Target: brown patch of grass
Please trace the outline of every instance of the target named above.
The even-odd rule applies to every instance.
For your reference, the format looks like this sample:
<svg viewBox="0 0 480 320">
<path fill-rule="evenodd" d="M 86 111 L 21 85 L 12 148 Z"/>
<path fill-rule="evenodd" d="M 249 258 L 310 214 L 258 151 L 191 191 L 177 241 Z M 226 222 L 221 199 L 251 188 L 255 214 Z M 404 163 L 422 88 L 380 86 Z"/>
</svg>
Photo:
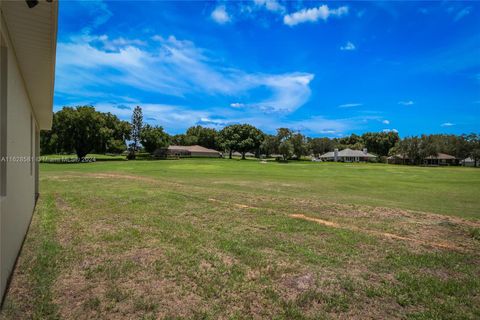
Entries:
<svg viewBox="0 0 480 320">
<path fill-rule="evenodd" d="M 434 242 L 424 241 L 412 238 L 400 236 L 395 234 L 385 232 L 381 232 L 373 230 L 362 229 L 357 227 L 353 225 L 343 225 L 321 219 L 309 217 L 302 214 L 290 214 L 289 216 L 296 219 L 300 219 L 317 223 L 331 227 L 345 229 L 353 231 L 357 231 L 382 237 L 389 239 L 407 241 L 416 244 L 444 249 L 463 251 L 463 249 L 457 246 L 450 243 L 442 242 Z"/>
</svg>

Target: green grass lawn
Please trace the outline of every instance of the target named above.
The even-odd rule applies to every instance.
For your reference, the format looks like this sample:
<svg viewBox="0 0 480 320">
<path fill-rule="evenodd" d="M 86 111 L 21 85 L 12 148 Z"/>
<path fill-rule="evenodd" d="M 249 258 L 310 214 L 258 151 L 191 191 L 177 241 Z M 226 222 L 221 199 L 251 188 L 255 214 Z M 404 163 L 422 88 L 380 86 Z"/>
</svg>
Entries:
<svg viewBox="0 0 480 320">
<path fill-rule="evenodd" d="M 480 170 L 469 168 L 432 168 L 362 164 L 291 162 L 287 164 L 235 160 L 183 159 L 167 161 L 128 161 L 79 164 L 42 164 L 40 199 L 4 305 L 2 318 L 71 319 L 107 318 L 112 319 L 257 319 L 261 318 L 294 319 L 350 318 L 473 319 L 480 317 Z"/>
</svg>

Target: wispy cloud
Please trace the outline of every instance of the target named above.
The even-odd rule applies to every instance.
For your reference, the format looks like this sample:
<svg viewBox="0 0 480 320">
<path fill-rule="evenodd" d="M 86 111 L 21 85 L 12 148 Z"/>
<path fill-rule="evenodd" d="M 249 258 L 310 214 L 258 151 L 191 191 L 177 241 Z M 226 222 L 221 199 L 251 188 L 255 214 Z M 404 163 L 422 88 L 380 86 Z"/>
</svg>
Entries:
<svg viewBox="0 0 480 320">
<path fill-rule="evenodd" d="M 349 108 L 353 107 L 362 106 L 362 104 L 360 103 L 345 103 L 347 104 L 342 104 L 337 107 L 342 108 Z"/>
<path fill-rule="evenodd" d="M 226 10 L 226 6 L 224 5 L 219 5 L 213 10 L 211 14 L 211 18 L 216 22 L 220 24 L 225 24 L 231 21 L 231 17 Z"/>
<path fill-rule="evenodd" d="M 442 123 L 441 126 L 444 127 L 450 127 L 456 125 L 450 122 L 444 122 L 446 123 Z"/>
<path fill-rule="evenodd" d="M 256 5 L 260 7 L 264 7 L 269 11 L 280 13 L 284 13 L 286 11 L 285 7 L 276 0 L 253 0 L 255 4 Z"/>
<path fill-rule="evenodd" d="M 84 34 L 88 34 L 100 26 L 106 23 L 113 15 L 108 6 L 103 0 L 92 0 L 90 1 L 78 1 L 76 6 L 66 6 L 66 15 L 77 15 L 81 13 L 84 20 L 86 21 L 83 25 L 87 26 L 80 31 Z M 65 10 L 63 13 L 65 14 Z M 74 7 L 75 11 L 73 9 Z"/>
<path fill-rule="evenodd" d="M 340 47 L 340 50 L 345 51 L 352 51 L 356 50 L 356 47 L 352 42 L 348 41 L 345 45 Z"/>
<path fill-rule="evenodd" d="M 386 125 L 390 124 L 390 121 L 388 120 L 383 120 L 382 123 L 384 124 L 388 124 Z"/>
<path fill-rule="evenodd" d="M 195 125 L 203 119 L 207 119 L 214 116 L 209 111 L 195 110 L 185 106 L 161 104 L 155 104 L 139 102 L 132 104 L 126 104 L 130 109 L 123 108 L 119 109 L 117 104 L 103 103 L 98 103 L 95 105 L 96 109 L 102 112 L 110 112 L 118 116 L 123 120 L 130 120 L 132 111 L 135 106 L 140 105 L 142 108 L 143 115 L 145 120 L 152 121 L 165 127 L 170 132 L 183 131 L 189 127 Z"/>
<path fill-rule="evenodd" d="M 414 104 L 414 101 L 410 100 L 406 100 L 408 101 L 399 101 L 398 104 L 406 106 L 410 106 Z"/>
<path fill-rule="evenodd" d="M 342 6 L 334 9 L 330 9 L 327 5 L 323 5 L 313 8 L 307 9 L 303 9 L 299 11 L 289 14 L 285 15 L 283 20 L 286 25 L 290 26 L 294 26 L 301 23 L 310 22 L 315 22 L 319 20 L 327 21 L 331 17 L 339 17 L 343 16 L 347 14 L 349 10 L 347 6 Z"/>
<path fill-rule="evenodd" d="M 98 46 L 107 51 L 116 51 L 120 49 L 120 48 L 124 48 L 130 46 L 142 46 L 147 45 L 145 41 L 138 39 L 127 39 L 123 37 L 119 37 L 117 38 L 111 39 L 106 35 L 95 36 L 91 35 L 85 35 L 77 39 L 80 41 L 86 41 Z"/>
<path fill-rule="evenodd" d="M 398 133 L 398 130 L 396 129 L 384 129 L 381 131 L 387 133 L 391 132 Z"/>
<path fill-rule="evenodd" d="M 204 95 L 232 97 L 245 100 L 249 97 L 249 92 L 253 90 L 264 92 L 261 99 L 245 101 L 244 105 L 269 112 L 292 112 L 307 102 L 311 94 L 310 83 L 314 78 L 313 74 L 300 72 L 282 73 L 284 74 L 251 73 L 219 63 L 219 59 L 206 49 L 196 47 L 192 41 L 179 40 L 172 36 L 166 38 L 158 36 L 154 41 L 146 46 L 138 47 L 133 44 L 118 46 L 113 52 L 91 42 L 91 37 L 82 41 L 58 43 L 56 91 L 60 94 L 76 95 L 80 92 L 91 95 L 100 94 L 108 88 L 115 88 L 120 84 L 129 88 L 178 97 L 200 93 Z"/>
<path fill-rule="evenodd" d="M 245 106 L 245 104 L 237 102 L 235 103 L 231 103 L 230 106 L 234 108 L 240 108 Z"/>
<path fill-rule="evenodd" d="M 210 127 L 217 128 L 219 129 L 229 125 L 229 122 L 225 121 L 226 120 L 211 118 L 203 117 L 198 121 L 194 124 Z"/>
</svg>

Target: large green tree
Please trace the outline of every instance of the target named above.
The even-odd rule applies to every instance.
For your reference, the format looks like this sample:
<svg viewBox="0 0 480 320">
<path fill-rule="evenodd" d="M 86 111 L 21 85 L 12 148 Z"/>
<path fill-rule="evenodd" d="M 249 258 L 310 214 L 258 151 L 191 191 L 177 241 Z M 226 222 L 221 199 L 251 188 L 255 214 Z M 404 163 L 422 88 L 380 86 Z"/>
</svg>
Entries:
<svg viewBox="0 0 480 320">
<path fill-rule="evenodd" d="M 219 136 L 219 140 L 223 148 L 229 152 L 229 158 L 231 158 L 233 152 L 237 151 L 242 154 L 242 159 L 245 159 L 245 153 L 252 151 L 256 151 L 259 149 L 265 135 L 258 129 L 253 126 L 246 124 L 236 124 L 227 126 L 220 131 Z"/>
<path fill-rule="evenodd" d="M 272 135 L 265 135 L 264 139 L 261 144 L 260 148 L 262 153 L 264 153 L 267 158 L 271 155 L 275 153 L 278 153 L 278 150 L 279 142 L 276 136 Z"/>
<path fill-rule="evenodd" d="M 480 162 L 480 134 L 470 133 L 472 134 L 466 135 L 464 137 L 468 145 L 468 148 L 467 155 L 474 160 L 474 166 L 476 167 L 479 160 Z"/>
<path fill-rule="evenodd" d="M 330 139 L 325 137 L 323 138 L 309 138 L 308 141 L 308 147 L 311 153 L 316 157 L 317 157 L 329 151 L 333 150 L 333 141 Z"/>
<path fill-rule="evenodd" d="M 91 106 L 79 106 L 75 108 L 66 107 L 59 111 L 57 119 L 58 123 L 56 129 L 58 136 L 61 137 L 61 144 L 63 148 L 68 150 L 71 146 L 75 151 L 78 158 L 82 159 L 97 146 L 101 143 L 102 138 L 101 133 L 101 128 L 104 126 L 105 122 L 101 114 L 95 110 L 95 108 Z"/>
<path fill-rule="evenodd" d="M 185 139 L 187 142 L 192 141 L 196 142 L 191 144 L 197 144 L 206 148 L 214 149 L 218 149 L 218 136 L 217 138 L 218 133 L 215 129 L 202 126 L 199 125 L 188 128 L 185 135 Z"/>
<path fill-rule="evenodd" d="M 282 156 L 283 160 L 286 161 L 292 157 L 294 150 L 293 144 L 288 140 L 285 140 L 281 141 L 278 148 L 279 148 L 279 152 Z"/>
<path fill-rule="evenodd" d="M 140 142 L 146 151 L 152 154 L 155 150 L 163 148 L 167 148 L 169 144 L 169 135 L 164 131 L 162 127 L 158 126 L 151 126 L 147 124 L 142 129 L 140 136 Z"/>
<path fill-rule="evenodd" d="M 398 133 L 390 131 L 391 132 L 371 132 L 365 133 L 361 136 L 361 140 L 365 148 L 370 152 L 375 154 L 379 156 L 387 156 L 391 148 L 395 146 L 395 145 L 400 139 Z"/>
<path fill-rule="evenodd" d="M 289 140 L 292 145 L 293 149 L 293 154 L 297 160 L 300 160 L 302 156 L 307 155 L 308 153 L 308 148 L 307 141 L 306 137 L 299 132 L 292 134 Z"/>
<path fill-rule="evenodd" d="M 94 107 L 90 106 L 78 106 L 76 107 L 64 107 L 53 115 L 52 129 L 49 131 L 42 131 L 40 139 L 41 149 L 42 154 L 57 153 L 70 153 L 75 152 L 79 158 L 84 158 L 86 154 L 93 151 L 97 153 L 120 153 L 126 149 L 126 145 L 125 141 L 129 138 L 130 126 L 128 122 L 119 120 L 118 117 L 110 113 L 103 113 L 96 111 Z"/>
</svg>

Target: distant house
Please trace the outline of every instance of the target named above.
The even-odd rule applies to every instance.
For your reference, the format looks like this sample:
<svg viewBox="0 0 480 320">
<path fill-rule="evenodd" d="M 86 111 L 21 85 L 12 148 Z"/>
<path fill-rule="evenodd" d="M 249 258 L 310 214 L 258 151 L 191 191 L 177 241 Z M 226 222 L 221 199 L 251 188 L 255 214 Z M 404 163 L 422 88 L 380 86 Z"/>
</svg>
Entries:
<svg viewBox="0 0 480 320">
<path fill-rule="evenodd" d="M 245 155 L 247 157 L 255 157 L 255 154 L 254 154 L 250 152 L 246 152 Z M 233 152 L 232 155 L 233 156 L 241 157 L 243 155 L 239 152 Z"/>
<path fill-rule="evenodd" d="M 425 158 L 421 164 L 426 165 L 438 166 L 453 165 L 458 165 L 458 159 L 454 156 L 442 153 L 438 153 L 437 155 L 432 155 Z M 389 164 L 414 164 L 412 160 L 406 155 L 397 154 L 389 157 L 388 156 L 387 160 Z"/>
<path fill-rule="evenodd" d="M 413 164 L 412 162 L 407 155 L 397 154 L 395 155 L 389 156 L 387 159 L 387 163 L 390 164 Z"/>
<path fill-rule="evenodd" d="M 378 157 L 367 152 L 367 149 L 363 149 L 363 151 L 357 150 L 353 150 L 348 148 L 340 151 L 337 149 L 331 152 L 327 152 L 318 158 L 324 161 L 347 162 L 364 162 L 375 159 Z"/>
<path fill-rule="evenodd" d="M 456 157 L 454 156 L 442 153 L 438 153 L 437 155 L 426 157 L 424 160 L 424 164 L 427 165 L 458 165 L 458 161 Z"/>
<path fill-rule="evenodd" d="M 167 152 L 167 156 L 188 157 L 201 157 L 218 158 L 222 157 L 222 153 L 218 151 L 211 149 L 206 148 L 198 145 L 188 146 L 183 146 L 173 145 L 168 147 Z"/>
<path fill-rule="evenodd" d="M 461 165 L 469 167 L 474 167 L 475 165 L 475 160 L 469 157 L 460 162 Z M 479 167 L 480 167 L 480 161 L 477 161 L 476 166 Z"/>
</svg>

